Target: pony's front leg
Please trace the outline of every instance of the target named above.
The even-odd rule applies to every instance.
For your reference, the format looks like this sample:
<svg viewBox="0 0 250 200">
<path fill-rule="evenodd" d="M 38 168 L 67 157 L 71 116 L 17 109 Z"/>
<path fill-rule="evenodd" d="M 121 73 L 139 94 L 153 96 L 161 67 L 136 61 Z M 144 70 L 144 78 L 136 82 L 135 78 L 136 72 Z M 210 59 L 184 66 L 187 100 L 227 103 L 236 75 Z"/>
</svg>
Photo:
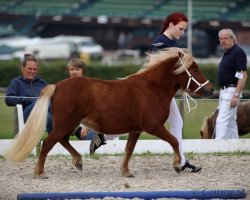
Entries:
<svg viewBox="0 0 250 200">
<path fill-rule="evenodd" d="M 51 133 L 43 142 L 42 148 L 36 165 L 33 177 L 34 178 L 46 179 L 47 177 L 45 175 L 44 170 L 44 166 L 47 155 L 49 152 L 58 141 L 53 139 L 52 140 L 51 134 L 52 136 L 53 130 Z"/>
<path fill-rule="evenodd" d="M 180 172 L 181 170 L 181 158 L 179 150 L 179 144 L 177 139 L 162 125 L 162 126 L 157 129 L 149 130 L 149 134 L 150 133 L 165 141 L 166 141 L 172 146 L 174 153 L 174 161 L 173 166 L 175 170 L 175 171 Z M 148 132 L 147 129 L 146 131 Z"/>
<path fill-rule="evenodd" d="M 134 150 L 136 144 L 138 140 L 141 133 L 135 132 L 131 133 L 129 133 L 127 142 L 125 150 L 125 155 L 124 155 L 122 164 L 121 168 L 121 172 L 123 176 L 128 177 L 133 177 L 133 175 L 130 171 L 128 167 L 129 160 Z"/>
</svg>

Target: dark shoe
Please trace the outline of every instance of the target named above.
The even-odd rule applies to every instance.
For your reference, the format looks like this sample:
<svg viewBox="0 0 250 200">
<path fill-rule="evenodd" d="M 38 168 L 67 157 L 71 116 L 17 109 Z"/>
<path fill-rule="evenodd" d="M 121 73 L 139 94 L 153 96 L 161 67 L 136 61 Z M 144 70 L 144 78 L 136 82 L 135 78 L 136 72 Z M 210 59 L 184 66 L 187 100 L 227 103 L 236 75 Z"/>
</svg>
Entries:
<svg viewBox="0 0 250 200">
<path fill-rule="evenodd" d="M 105 139 L 103 134 L 95 134 L 95 135 L 91 142 L 90 147 L 90 155 L 93 155 L 95 153 L 96 149 L 98 149 L 101 145 L 105 145 L 106 144 Z"/>
<path fill-rule="evenodd" d="M 74 135 L 80 140 L 85 140 L 86 137 L 82 137 L 81 135 L 82 127 L 80 126 L 79 127 L 78 126 L 74 132 L 73 131 L 73 135 Z"/>
<path fill-rule="evenodd" d="M 191 165 L 187 160 L 184 166 L 182 166 L 181 171 L 181 172 L 190 173 L 194 173 L 198 172 L 203 168 L 199 166 L 200 167 L 197 167 L 193 165 Z"/>
</svg>

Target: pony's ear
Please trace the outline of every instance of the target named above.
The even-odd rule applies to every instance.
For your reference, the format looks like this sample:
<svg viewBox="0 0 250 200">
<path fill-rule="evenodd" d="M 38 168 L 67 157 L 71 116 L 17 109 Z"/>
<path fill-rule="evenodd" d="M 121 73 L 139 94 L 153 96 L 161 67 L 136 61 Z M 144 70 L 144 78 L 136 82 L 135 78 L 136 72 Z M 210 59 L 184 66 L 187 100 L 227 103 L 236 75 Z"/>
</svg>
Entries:
<svg viewBox="0 0 250 200">
<path fill-rule="evenodd" d="M 181 58 L 185 55 L 179 51 L 178 52 L 178 57 Z"/>
<path fill-rule="evenodd" d="M 178 55 L 181 59 L 183 56 L 183 54 L 179 51 L 178 50 Z"/>
</svg>

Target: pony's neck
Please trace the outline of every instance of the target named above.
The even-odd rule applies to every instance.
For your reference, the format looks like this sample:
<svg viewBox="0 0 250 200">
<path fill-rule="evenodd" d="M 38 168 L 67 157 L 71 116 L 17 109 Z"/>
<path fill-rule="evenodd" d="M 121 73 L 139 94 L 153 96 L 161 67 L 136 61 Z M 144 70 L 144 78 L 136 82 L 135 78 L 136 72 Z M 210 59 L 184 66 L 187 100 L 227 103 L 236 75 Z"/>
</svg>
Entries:
<svg viewBox="0 0 250 200">
<path fill-rule="evenodd" d="M 177 58 L 172 58 L 170 59 L 157 64 L 153 67 L 148 69 L 143 73 L 138 76 L 143 76 L 144 80 L 146 80 L 151 83 L 155 85 L 165 93 L 169 96 L 173 97 L 176 93 L 180 87 L 180 86 L 177 81 L 177 76 L 173 73 L 175 64 L 178 60 Z"/>
</svg>

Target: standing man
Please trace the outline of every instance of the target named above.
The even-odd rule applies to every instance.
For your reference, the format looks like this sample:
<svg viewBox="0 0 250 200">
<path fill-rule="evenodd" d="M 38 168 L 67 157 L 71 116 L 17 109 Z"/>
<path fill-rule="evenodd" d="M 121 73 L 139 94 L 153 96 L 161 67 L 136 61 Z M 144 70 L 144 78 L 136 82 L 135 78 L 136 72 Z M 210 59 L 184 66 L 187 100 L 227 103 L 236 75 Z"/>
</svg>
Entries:
<svg viewBox="0 0 250 200">
<path fill-rule="evenodd" d="M 224 54 L 222 59 L 219 64 L 218 75 L 218 82 L 220 87 L 219 106 L 218 105 L 219 111 L 218 116 L 216 122 L 216 139 L 235 139 L 239 138 L 237 125 L 236 121 L 237 115 L 237 108 L 241 95 L 241 93 L 245 86 L 247 78 L 247 60 L 246 55 L 243 49 L 237 45 L 236 37 L 231 29 L 221 29 L 218 34 L 221 47 L 224 49 Z"/>
</svg>

